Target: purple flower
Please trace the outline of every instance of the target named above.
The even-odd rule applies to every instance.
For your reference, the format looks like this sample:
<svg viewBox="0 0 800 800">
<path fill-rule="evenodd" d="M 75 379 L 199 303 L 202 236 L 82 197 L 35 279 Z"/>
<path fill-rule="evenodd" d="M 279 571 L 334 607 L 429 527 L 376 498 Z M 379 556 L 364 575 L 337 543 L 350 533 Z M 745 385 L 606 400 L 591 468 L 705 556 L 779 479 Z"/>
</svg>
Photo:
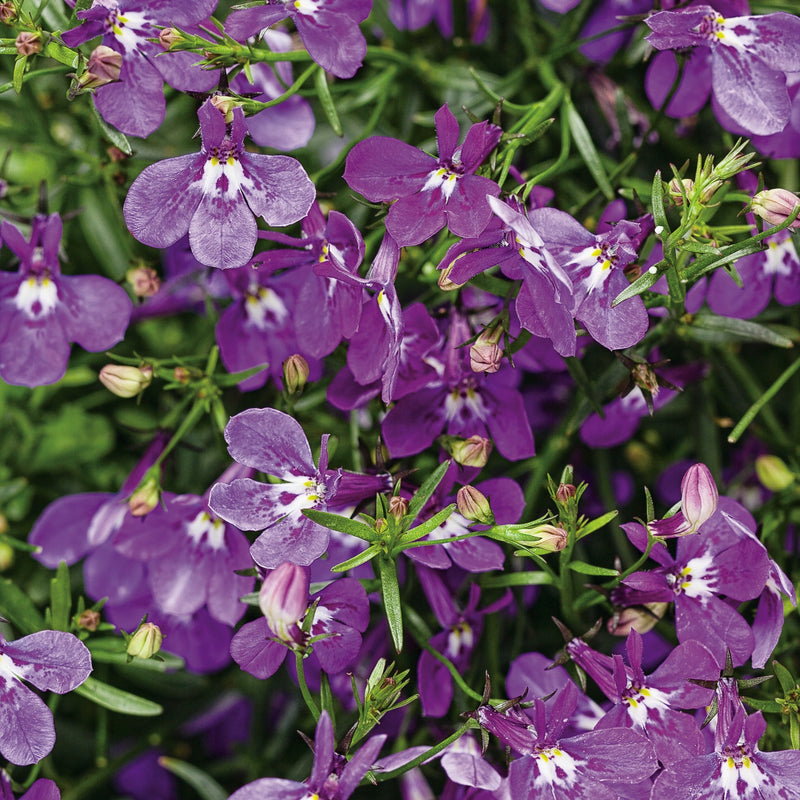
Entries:
<svg viewBox="0 0 800 800">
<path fill-rule="evenodd" d="M 322 711 L 317 724 L 314 741 L 314 760 L 310 777 L 304 783 L 276 778 L 262 778 L 246 785 L 232 794 L 229 800 L 303 800 L 314 796 L 320 800 L 347 800 L 372 766 L 386 737 L 382 735 L 370 737 L 352 757 L 349 761 L 335 751 L 335 739 L 333 725 L 327 711 Z"/>
<path fill-rule="evenodd" d="M 0 754 L 11 763 L 25 765 L 36 763 L 49 754 L 56 742 L 52 713 L 45 703 L 21 682 L 25 680 L 41 690 L 63 694 L 71 691 L 84 682 L 92 671 L 91 656 L 86 646 L 70 633 L 48 630 L 31 634 L 11 642 L 6 641 L 0 633 Z"/>
<path fill-rule="evenodd" d="M 362 641 L 361 634 L 366 630 L 369 620 L 369 603 L 365 590 L 355 578 L 342 578 L 329 583 L 322 591 L 309 597 L 309 572 L 307 568 L 285 562 L 265 578 L 259 598 L 264 617 L 244 625 L 235 635 L 231 643 L 231 655 L 243 670 L 261 679 L 269 677 L 280 667 L 290 650 L 306 654 L 310 651 L 313 658 L 326 673 L 335 674 L 351 666 L 358 657 Z M 318 600 L 309 634 L 302 630 L 306 612 Z"/>
<path fill-rule="evenodd" d="M 132 184 L 125 201 L 123 211 L 129 230 L 140 242 L 153 247 L 168 247 L 188 232 L 192 253 L 202 264 L 223 268 L 242 266 L 251 259 L 257 240 L 256 217 L 262 217 L 269 225 L 282 226 L 296 222 L 306 215 L 315 197 L 315 189 L 299 162 L 287 156 L 248 153 L 243 146 L 246 129 L 243 113 L 240 108 L 233 108 L 233 122 L 227 126 L 223 115 L 208 99 L 198 111 L 202 141 L 201 153 L 163 160 L 147 167 Z"/>
<path fill-rule="evenodd" d="M 319 467 L 314 465 L 309 444 L 301 425 L 290 416 L 274 409 L 248 409 L 233 417 L 224 431 L 230 455 L 240 463 L 281 479 L 283 483 L 267 484 L 240 477 L 229 484 L 217 483 L 211 488 L 209 507 L 219 516 L 242 530 L 263 530 L 249 551 L 257 564 L 272 570 L 284 561 L 308 566 L 326 551 L 330 535 L 330 531 L 302 515 L 302 509 L 313 508 L 324 510 L 335 501 L 344 505 L 349 499 L 360 500 L 386 488 L 386 478 L 381 476 L 369 477 L 328 469 L 327 434 L 322 437 Z"/>
<path fill-rule="evenodd" d="M 661 537 L 683 536 L 694 533 L 716 512 L 719 497 L 717 487 L 709 469 L 701 462 L 689 467 L 681 482 L 681 498 L 679 510 L 670 517 L 650 522 L 648 526 L 652 533 Z"/>
<path fill-rule="evenodd" d="M 443 36 L 450 38 L 454 35 L 453 9 L 451 0 L 390 0 L 388 13 L 391 21 L 400 30 L 417 30 L 427 25 L 434 19 Z M 487 37 L 489 26 L 489 14 L 485 0 L 468 0 L 467 11 L 470 39 L 475 44 L 479 44 Z"/>
<path fill-rule="evenodd" d="M 265 4 L 243 9 L 233 10 L 226 19 L 225 30 L 228 35 L 240 41 L 244 41 L 287 17 L 292 20 L 303 43 L 312 59 L 328 72 L 340 78 L 351 78 L 360 67 L 366 52 L 366 41 L 358 26 L 370 14 L 373 0 L 267 0 Z"/>
<path fill-rule="evenodd" d="M 646 39 L 658 51 L 691 47 L 708 48 L 710 52 L 711 88 L 715 104 L 738 127 L 749 134 L 766 135 L 780 132 L 788 123 L 792 105 L 786 86 L 786 73 L 800 71 L 800 19 L 791 14 L 781 12 L 760 16 L 739 16 L 728 18 L 710 5 L 694 5 L 678 11 L 661 11 L 650 16 L 646 22 L 653 32 Z M 704 83 L 690 65 L 685 72 L 694 82 Z"/>
<path fill-rule="evenodd" d="M 69 276 L 61 274 L 58 252 L 62 234 L 62 223 L 59 214 L 35 215 L 32 221 L 30 241 L 15 226 L 4 220 L 0 226 L 3 243 L 20 259 L 20 265 L 16 275 L 0 271 L 0 377 L 8 383 L 33 387 L 58 382 L 66 372 L 72 341 L 92 352 L 106 350 L 123 339 L 131 316 L 132 302 L 123 289 L 109 279 L 95 275 Z"/>
<path fill-rule="evenodd" d="M 101 35 L 102 43 L 123 55 L 119 81 L 102 86 L 94 92 L 94 101 L 103 118 L 125 134 L 146 137 L 160 126 L 165 115 L 164 81 L 180 91 L 208 92 L 218 83 L 218 72 L 203 70 L 196 66 L 197 55 L 186 52 L 166 52 L 157 41 L 160 26 L 177 25 L 184 29 L 197 25 L 213 13 L 218 0 L 94 0 L 90 8 L 77 11 L 77 17 L 85 22 L 62 34 L 63 41 L 72 48 Z"/>
<path fill-rule="evenodd" d="M 61 796 L 60 792 L 56 784 L 52 780 L 46 779 L 39 779 L 35 781 L 27 792 L 19 797 L 19 800 L 60 800 Z M 4 770 L 0 770 L 0 800 L 15 800 L 11 787 L 11 782 L 7 774 Z"/>
<path fill-rule="evenodd" d="M 374 136 L 356 144 L 347 156 L 344 177 L 350 187 L 372 202 L 397 200 L 392 205 L 386 218 L 386 229 L 401 247 L 421 243 L 447 225 L 450 232 L 461 237 L 477 237 L 491 221 L 491 210 L 486 199 L 487 195 L 498 196 L 501 189 L 493 181 L 474 174 L 481 163 L 499 141 L 502 132 L 498 126 L 483 122 L 471 126 L 462 145 L 458 146 L 459 126 L 451 111 L 445 104 L 435 114 L 439 158 L 435 158 L 408 144 L 389 137 Z"/>
</svg>

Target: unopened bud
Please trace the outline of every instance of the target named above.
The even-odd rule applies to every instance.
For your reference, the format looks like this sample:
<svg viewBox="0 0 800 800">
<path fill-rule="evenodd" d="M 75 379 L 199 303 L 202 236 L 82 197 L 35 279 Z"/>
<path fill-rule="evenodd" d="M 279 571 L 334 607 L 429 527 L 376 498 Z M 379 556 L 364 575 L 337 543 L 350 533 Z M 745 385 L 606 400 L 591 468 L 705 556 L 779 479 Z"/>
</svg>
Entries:
<svg viewBox="0 0 800 800">
<path fill-rule="evenodd" d="M 631 370 L 631 376 L 635 384 L 640 388 L 650 393 L 653 397 L 657 396 L 660 388 L 658 382 L 658 377 L 655 371 L 650 364 L 640 363 L 634 366 Z"/>
<path fill-rule="evenodd" d="M 99 45 L 92 52 L 88 60 L 86 70 L 80 77 L 78 82 L 81 89 L 93 89 L 119 80 L 122 63 L 122 54 L 105 45 Z"/>
<path fill-rule="evenodd" d="M 95 631 L 99 627 L 101 616 L 99 612 L 91 609 L 87 609 L 82 612 L 78 618 L 77 623 L 78 627 L 90 631 Z"/>
<path fill-rule="evenodd" d="M 163 635 L 159 627 L 153 623 L 146 622 L 142 624 L 132 636 L 128 643 L 126 651 L 129 656 L 148 659 L 155 655 L 160 650 L 163 639 Z"/>
<path fill-rule="evenodd" d="M 681 509 L 687 521 L 694 531 L 716 512 L 718 501 L 718 491 L 713 477 L 707 466 L 700 462 L 691 466 L 684 475 L 681 484 Z"/>
<path fill-rule="evenodd" d="M 563 483 L 557 487 L 555 498 L 557 502 L 564 504 L 576 496 L 576 488 L 573 484 Z"/>
<path fill-rule="evenodd" d="M 118 163 L 128 159 L 129 157 L 126 153 L 119 148 L 115 146 L 109 146 L 106 151 L 110 159 L 114 163 Z"/>
<path fill-rule="evenodd" d="M 668 185 L 668 195 L 675 205 L 680 206 L 684 203 L 684 194 L 688 200 L 691 196 L 694 189 L 694 181 L 688 178 L 680 180 L 677 178 L 673 178 Z M 681 191 L 683 188 L 683 194 Z"/>
<path fill-rule="evenodd" d="M 525 537 L 535 537 L 536 541 L 532 545 L 539 550 L 543 550 L 547 552 L 559 552 L 565 548 L 568 540 L 568 535 L 565 529 L 557 525 L 543 524 L 524 531 Z"/>
<path fill-rule="evenodd" d="M 762 455 L 757 458 L 755 462 L 756 472 L 759 480 L 766 489 L 775 492 L 779 492 L 791 486 L 795 481 L 795 476 L 783 460 L 776 456 L 770 455 Z"/>
<path fill-rule="evenodd" d="M 173 373 L 173 379 L 177 382 L 183 384 L 187 384 L 191 378 L 191 374 L 190 370 L 183 366 L 179 366 L 174 368 Z"/>
<path fill-rule="evenodd" d="M 310 370 L 307 360 L 299 354 L 294 354 L 283 362 L 283 371 L 284 381 L 287 393 L 291 395 L 297 394 L 302 391 L 308 381 Z"/>
<path fill-rule="evenodd" d="M 493 447 L 491 440 L 475 434 L 467 439 L 461 439 L 457 437 L 447 436 L 440 437 L 444 447 L 456 462 L 462 466 L 479 467 L 485 466 Z"/>
<path fill-rule="evenodd" d="M 159 38 L 159 43 L 165 50 L 169 50 L 172 45 L 182 40 L 182 37 L 179 32 L 172 28 L 164 28 L 159 33 L 158 40 Z"/>
<path fill-rule="evenodd" d="M 156 271 L 148 267 L 140 266 L 128 270 L 126 274 L 126 279 L 131 286 L 135 297 L 151 297 L 157 293 L 161 286 L 161 281 Z"/>
<path fill-rule="evenodd" d="M 4 543 L 0 543 L 0 572 L 3 572 L 7 570 L 13 565 L 14 559 L 14 551 L 11 546 L 3 542 Z"/>
<path fill-rule="evenodd" d="M 639 634 L 643 634 L 651 630 L 665 614 L 668 604 L 663 602 L 654 602 L 639 606 L 633 606 L 625 608 L 618 615 L 611 618 L 607 624 L 607 629 L 612 635 L 621 636 L 628 636 L 631 630 L 636 630 Z"/>
<path fill-rule="evenodd" d="M 449 276 L 452 270 L 452 265 L 440 271 L 438 281 L 439 288 L 443 291 L 454 291 L 460 289 L 462 285 L 454 282 L 450 280 Z"/>
<path fill-rule="evenodd" d="M 41 52 L 42 48 L 41 36 L 38 32 L 22 31 L 17 36 L 15 42 L 15 47 L 16 51 L 19 55 L 28 56 Z"/>
<path fill-rule="evenodd" d="M 494 525 L 495 521 L 494 515 L 491 509 L 489 501 L 481 491 L 470 485 L 465 485 L 458 490 L 456 498 L 457 511 L 468 520 L 487 525 Z"/>
<path fill-rule="evenodd" d="M 755 195 L 751 202 L 751 211 L 771 225 L 777 225 L 786 221 L 800 203 L 798 196 L 787 190 L 778 188 L 762 191 Z M 800 228 L 800 219 L 796 219 L 788 226 L 792 229 Z"/>
<path fill-rule="evenodd" d="M 399 520 L 408 513 L 409 502 L 406 498 L 399 496 L 392 496 L 389 501 L 389 512 L 395 519 Z"/>
<path fill-rule="evenodd" d="M 308 607 L 309 589 L 308 571 L 304 567 L 288 562 L 284 562 L 269 574 L 262 585 L 259 595 L 259 606 L 267 621 L 269 627 L 276 636 L 287 644 L 298 642 L 301 631 L 300 625 Z"/>
<path fill-rule="evenodd" d="M 503 355 L 503 351 L 497 344 L 491 343 L 483 343 L 475 342 L 470 348 L 470 366 L 473 371 L 479 373 L 483 372 L 491 374 L 498 372 L 502 363 Z"/>
<path fill-rule="evenodd" d="M 13 2 L 2 2 L 0 5 L 0 22 L 7 25 L 13 23 L 17 17 L 17 13 L 15 5 Z"/>
<path fill-rule="evenodd" d="M 214 95 L 211 99 L 211 104 L 221 112 L 224 116 L 226 123 L 231 123 L 233 120 L 233 109 L 237 102 L 231 97 L 224 95 Z"/>
<path fill-rule="evenodd" d="M 5 515 L 0 512 L 0 534 L 4 534 L 8 532 L 9 527 L 7 519 Z"/>
<path fill-rule="evenodd" d="M 141 483 L 128 500 L 129 511 L 133 517 L 145 516 L 155 509 L 159 502 L 161 490 L 158 482 L 154 477 L 150 477 Z"/>
<path fill-rule="evenodd" d="M 111 364 L 103 367 L 99 374 L 99 379 L 106 388 L 118 397 L 131 398 L 140 394 L 152 382 L 153 370 L 151 366 L 145 365 L 139 367 Z"/>
</svg>

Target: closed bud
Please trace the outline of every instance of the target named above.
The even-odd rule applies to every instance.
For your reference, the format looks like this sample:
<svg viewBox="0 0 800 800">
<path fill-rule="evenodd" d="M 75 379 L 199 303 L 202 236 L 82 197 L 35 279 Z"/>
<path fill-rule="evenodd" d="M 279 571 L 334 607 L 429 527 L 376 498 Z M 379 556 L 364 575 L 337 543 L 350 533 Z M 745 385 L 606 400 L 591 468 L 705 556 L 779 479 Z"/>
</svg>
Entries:
<svg viewBox="0 0 800 800">
<path fill-rule="evenodd" d="M 294 354 L 283 362 L 283 373 L 286 390 L 290 395 L 298 394 L 302 391 L 308 381 L 310 370 L 307 360 L 299 354 Z"/>
<path fill-rule="evenodd" d="M 476 434 L 466 439 L 461 439 L 457 437 L 447 436 L 441 437 L 442 444 L 455 461 L 462 466 L 481 467 L 486 465 L 493 446 L 491 440 Z"/>
<path fill-rule="evenodd" d="M 675 205 L 680 206 L 684 203 L 684 194 L 687 199 L 691 198 L 694 188 L 694 181 L 688 178 L 680 180 L 674 177 L 669 183 L 667 193 Z M 683 194 L 681 191 L 683 188 Z"/>
<path fill-rule="evenodd" d="M 770 455 L 764 455 L 758 457 L 755 462 L 756 472 L 759 480 L 766 489 L 775 492 L 779 492 L 791 486 L 795 481 L 795 476 L 782 459 L 776 456 Z"/>
<path fill-rule="evenodd" d="M 566 483 L 562 483 L 557 487 L 555 498 L 557 502 L 564 504 L 576 496 L 576 487 L 572 484 Z"/>
<path fill-rule="evenodd" d="M 211 104 L 216 108 L 224 115 L 226 124 L 233 122 L 233 109 L 237 104 L 233 97 L 222 95 L 214 95 L 211 99 Z"/>
<path fill-rule="evenodd" d="M 277 637 L 287 644 L 299 643 L 302 634 L 300 624 L 308 609 L 309 589 L 309 579 L 307 570 L 303 567 L 289 562 L 284 562 L 269 574 L 263 582 L 259 595 L 259 606 L 270 628 Z"/>
<path fill-rule="evenodd" d="M 164 28 L 159 33 L 158 40 L 159 38 L 159 43 L 165 50 L 169 50 L 172 45 L 183 40 L 179 32 L 172 28 Z"/>
<path fill-rule="evenodd" d="M 479 373 L 483 372 L 491 374 L 498 372 L 502 363 L 503 355 L 503 351 L 497 344 L 491 343 L 481 343 L 476 341 L 470 348 L 470 366 L 473 371 Z"/>
<path fill-rule="evenodd" d="M 131 398 L 140 394 L 152 382 L 153 370 L 151 366 L 147 365 L 140 367 L 112 364 L 103 367 L 99 374 L 99 379 L 106 388 L 118 397 Z"/>
<path fill-rule="evenodd" d="M 0 542 L 0 572 L 4 572 L 12 566 L 14 561 L 14 552 L 13 548 L 4 542 Z M 1 514 L 0 518 L 2 518 Z"/>
<path fill-rule="evenodd" d="M 793 193 L 787 190 L 778 188 L 762 191 L 755 195 L 751 202 L 751 211 L 771 225 L 777 225 L 786 221 L 800 203 L 800 199 Z M 789 225 L 791 229 L 800 228 L 800 219 L 796 219 Z"/>
<path fill-rule="evenodd" d="M 439 272 L 438 287 L 443 291 L 454 291 L 460 289 L 461 285 L 455 283 L 449 279 L 450 272 L 452 271 L 452 266 L 449 266 Z"/>
<path fill-rule="evenodd" d="M 81 89 L 93 89 L 119 80 L 122 63 L 122 54 L 104 45 L 99 45 L 92 52 L 88 60 L 86 71 L 79 77 L 78 84 Z"/>
<path fill-rule="evenodd" d="M 133 516 L 145 516 L 155 509 L 160 499 L 160 495 L 161 491 L 159 483 L 154 477 L 149 477 L 142 481 L 128 500 L 129 513 Z"/>
<path fill-rule="evenodd" d="M 141 625 L 129 640 L 126 651 L 129 656 L 145 659 L 150 658 L 159 652 L 163 639 L 163 635 L 159 627 L 153 623 L 146 622 Z"/>
<path fill-rule="evenodd" d="M 0 22 L 7 25 L 13 23 L 17 17 L 17 13 L 15 5 L 13 2 L 2 2 L 0 5 Z"/>
<path fill-rule="evenodd" d="M 681 483 L 681 509 L 687 521 L 694 531 L 712 516 L 717 509 L 718 499 L 718 491 L 713 477 L 708 467 L 701 463 L 697 463 L 690 467 L 685 474 Z"/>
<path fill-rule="evenodd" d="M 78 627 L 90 631 L 95 631 L 99 626 L 101 619 L 100 613 L 91 609 L 87 609 L 81 613 L 77 620 Z"/>
<path fill-rule="evenodd" d="M 607 624 L 608 631 L 614 636 L 627 637 L 631 630 L 636 630 L 639 634 L 643 634 L 651 630 L 665 614 L 668 604 L 664 602 L 654 602 L 639 606 L 633 606 L 625 608 L 617 615 L 611 618 Z"/>
<path fill-rule="evenodd" d="M 15 42 L 15 47 L 16 51 L 19 55 L 28 56 L 41 52 L 42 48 L 41 36 L 38 32 L 22 31 L 17 36 Z"/>
<path fill-rule="evenodd" d="M 535 537 L 534 548 L 548 552 L 559 552 L 565 548 L 568 540 L 568 536 L 566 530 L 560 526 L 548 524 L 542 524 L 524 532 L 527 537 Z"/>
<path fill-rule="evenodd" d="M 399 496 L 392 496 L 389 501 L 389 513 L 397 520 L 399 520 L 408 513 L 409 502 L 406 498 Z"/>
<path fill-rule="evenodd" d="M 161 281 L 156 271 L 148 267 L 140 266 L 128 270 L 126 274 L 126 279 L 131 286 L 135 296 L 143 298 L 147 297 L 151 297 L 157 293 L 161 286 Z"/>
<path fill-rule="evenodd" d="M 496 522 L 488 500 L 484 494 L 474 487 L 470 485 L 465 485 L 458 490 L 456 500 L 457 509 L 460 514 L 467 519 L 481 524 L 492 525 Z"/>
</svg>

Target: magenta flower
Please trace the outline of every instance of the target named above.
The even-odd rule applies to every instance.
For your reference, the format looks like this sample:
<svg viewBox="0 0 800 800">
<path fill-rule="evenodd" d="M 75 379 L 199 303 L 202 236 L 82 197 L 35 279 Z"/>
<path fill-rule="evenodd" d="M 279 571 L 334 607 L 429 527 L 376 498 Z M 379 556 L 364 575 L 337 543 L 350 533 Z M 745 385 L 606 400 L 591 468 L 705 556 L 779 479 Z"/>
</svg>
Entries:
<svg viewBox="0 0 800 800">
<path fill-rule="evenodd" d="M 711 5 L 693 5 L 679 11 L 661 11 L 650 16 L 646 22 L 653 32 L 646 39 L 657 50 L 671 50 L 691 47 L 708 48 L 710 52 L 711 91 L 716 105 L 739 131 L 764 136 L 782 131 L 790 119 L 791 103 L 786 84 L 786 73 L 800 71 L 800 19 L 791 14 L 780 12 L 759 16 L 738 16 L 727 18 Z M 689 67 L 686 72 L 696 84 L 703 85 L 695 70 Z"/>
<path fill-rule="evenodd" d="M 233 123 L 226 125 L 223 114 L 207 100 L 198 111 L 202 141 L 201 153 L 163 160 L 147 167 L 131 185 L 123 209 L 126 222 L 131 233 L 145 245 L 162 248 L 172 245 L 188 232 L 191 249 L 197 260 L 206 265 L 224 268 L 242 266 L 251 259 L 257 240 L 256 217 L 262 217 L 269 225 L 286 226 L 305 217 L 315 197 L 315 189 L 299 162 L 288 156 L 248 153 L 243 146 L 246 128 L 241 108 L 233 109 Z"/>
<path fill-rule="evenodd" d="M 492 216 L 486 195 L 497 197 L 500 192 L 499 186 L 491 180 L 474 174 L 481 163 L 500 140 L 501 128 L 484 121 L 471 126 L 462 145 L 458 146 L 459 126 L 452 112 L 444 104 L 435 115 L 439 158 L 435 158 L 408 144 L 389 137 L 374 136 L 356 144 L 347 156 L 344 178 L 350 187 L 372 202 L 394 201 L 386 218 L 386 229 L 401 247 L 421 243 L 446 226 L 452 233 L 461 237 L 476 237 L 486 228 Z"/>
<path fill-rule="evenodd" d="M 62 234 L 62 222 L 58 214 L 37 215 L 33 218 L 29 242 L 12 223 L 3 220 L 0 231 L 4 244 L 20 259 L 20 265 L 16 274 L 0 272 L 0 377 L 8 383 L 33 387 L 57 382 L 65 375 L 70 352 L 70 342 L 76 342 L 91 352 L 106 350 L 123 339 L 131 316 L 132 303 L 125 291 L 111 280 L 97 275 L 69 276 L 61 274 L 58 252 Z"/>
<path fill-rule="evenodd" d="M 87 647 L 72 634 L 59 631 L 45 630 L 28 635 L 9 643 L 0 633 L 0 754 L 11 763 L 25 765 L 36 763 L 49 754 L 56 742 L 52 713 L 43 700 L 22 684 L 23 679 L 39 689 L 63 694 L 71 691 L 84 682 L 92 671 L 91 657 Z"/>
<path fill-rule="evenodd" d="M 303 43 L 312 59 L 328 72 L 340 78 L 351 78 L 360 67 L 366 52 L 366 41 L 358 26 L 370 14 L 373 0 L 267 0 L 267 2 L 250 7 L 233 10 L 226 19 L 225 30 L 228 35 L 240 41 L 244 41 L 287 17 L 292 20 Z"/>
<path fill-rule="evenodd" d="M 160 126 L 164 118 L 166 105 L 163 89 L 164 81 L 180 91 L 208 92 L 217 84 L 219 73 L 195 66 L 197 55 L 187 52 L 166 52 L 158 42 L 160 26 L 176 25 L 184 29 L 197 25 L 212 14 L 218 0 L 94 0 L 90 7 L 76 12 L 82 24 L 61 34 L 63 41 L 72 48 L 101 35 L 103 44 L 122 54 L 122 65 L 118 81 L 98 88 L 94 94 L 94 101 L 104 119 L 125 134 L 146 137 Z"/>
</svg>

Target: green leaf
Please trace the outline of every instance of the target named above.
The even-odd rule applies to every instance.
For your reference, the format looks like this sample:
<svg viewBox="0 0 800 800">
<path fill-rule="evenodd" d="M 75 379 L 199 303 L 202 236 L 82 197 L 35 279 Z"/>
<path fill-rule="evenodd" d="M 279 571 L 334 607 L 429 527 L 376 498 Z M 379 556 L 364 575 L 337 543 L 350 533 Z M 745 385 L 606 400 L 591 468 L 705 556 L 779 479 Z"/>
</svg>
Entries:
<svg viewBox="0 0 800 800">
<path fill-rule="evenodd" d="M 680 327 L 679 331 L 689 338 L 707 342 L 724 343 L 735 341 L 744 341 L 759 342 L 783 348 L 789 348 L 793 346 L 792 340 L 764 325 L 743 319 L 717 316 L 711 313 L 701 311 L 692 317 L 691 323 Z"/>
<path fill-rule="evenodd" d="M 405 543 L 418 540 L 438 527 L 454 512 L 456 508 L 455 504 L 452 503 L 425 522 L 407 531 L 401 538 L 401 542 Z"/>
<path fill-rule="evenodd" d="M 437 468 L 423 483 L 419 489 L 411 499 L 409 506 L 407 515 L 413 520 L 419 513 L 430 498 L 444 477 L 450 464 L 449 459 L 441 464 Z"/>
<path fill-rule="evenodd" d="M 109 637 L 91 638 L 85 642 L 92 655 L 93 662 L 112 664 L 126 668 L 156 672 L 163 672 L 176 671 L 184 667 L 184 660 L 178 656 L 161 650 L 156 658 L 131 658 L 126 651 L 126 643 L 121 637 Z"/>
<path fill-rule="evenodd" d="M 670 231 L 663 200 L 664 196 L 664 185 L 661 176 L 661 170 L 656 172 L 653 180 L 651 190 L 651 203 L 653 211 L 653 218 L 656 226 L 661 226 L 663 229 L 659 235 L 665 238 L 669 235 Z"/>
<path fill-rule="evenodd" d="M 579 529 L 577 538 L 580 539 L 603 527 L 613 520 L 618 514 L 618 510 L 613 510 L 587 523 Z"/>
<path fill-rule="evenodd" d="M 377 533 L 374 529 L 363 523 L 340 515 L 322 511 L 315 509 L 304 509 L 302 513 L 307 517 L 318 524 L 331 530 L 351 535 L 368 542 L 372 542 L 376 538 Z"/>
<path fill-rule="evenodd" d="M 104 683 L 89 676 L 83 684 L 73 691 L 100 706 L 118 713 L 135 716 L 143 716 L 147 717 L 160 715 L 163 711 L 162 705 Z"/>
<path fill-rule="evenodd" d="M 376 562 L 379 576 L 381 583 L 381 588 L 385 611 L 392 638 L 396 651 L 400 653 L 403 646 L 403 632 L 402 607 L 395 560 L 385 557 L 379 557 Z"/>
<path fill-rule="evenodd" d="M 772 661 L 774 674 L 778 681 L 784 694 L 787 694 L 796 688 L 796 682 L 790 671 L 779 662 L 776 660 Z"/>
<path fill-rule="evenodd" d="M 23 78 L 27 61 L 27 56 L 22 55 L 18 55 L 15 61 L 12 79 L 12 84 L 14 89 L 17 94 L 21 93 Z"/>
<path fill-rule="evenodd" d="M 204 771 L 190 763 L 162 755 L 158 760 L 158 764 L 189 784 L 200 796 L 204 800 L 227 800 L 230 793 Z"/>
<path fill-rule="evenodd" d="M 744 703 L 753 708 L 770 713 L 782 713 L 783 709 L 781 705 L 774 700 L 766 700 L 742 696 L 741 699 Z"/>
<path fill-rule="evenodd" d="M 80 189 L 79 202 L 84 211 L 78 218 L 84 235 L 90 248 L 98 261 L 103 267 L 106 275 L 116 281 L 122 280 L 132 257 L 132 237 L 128 234 L 118 199 L 108 187 L 93 187 Z M 88 104 L 94 109 L 94 103 Z"/>
<path fill-rule="evenodd" d="M 89 104 L 92 111 L 95 122 L 100 129 L 102 133 L 109 142 L 123 152 L 126 156 L 132 156 L 133 150 L 126 136 L 105 121 L 97 109 L 94 103 Z"/>
<path fill-rule="evenodd" d="M 71 594 L 69 568 L 63 559 L 59 564 L 55 575 L 50 582 L 50 591 L 51 603 L 50 607 L 51 621 L 53 629 L 59 631 L 69 631 L 71 608 Z"/>
<path fill-rule="evenodd" d="M 618 577 L 620 574 L 619 570 L 600 567 L 579 560 L 569 561 L 567 565 L 569 569 L 584 575 L 612 577 Z"/>
<path fill-rule="evenodd" d="M 51 58 L 71 68 L 77 68 L 80 58 L 79 54 L 74 50 L 66 46 L 52 38 L 45 46 L 42 51 L 43 55 Z"/>
<path fill-rule="evenodd" d="M 345 572 L 367 562 L 373 558 L 380 552 L 380 548 L 376 545 L 372 545 L 357 555 L 332 567 L 330 572 Z"/>
<path fill-rule="evenodd" d="M 628 299 L 637 296 L 650 289 L 661 277 L 669 266 L 665 260 L 661 260 L 644 272 L 615 298 L 612 303 L 612 307 L 616 306 Z"/>
<path fill-rule="evenodd" d="M 569 98 L 564 101 L 567 120 L 573 140 L 590 173 L 606 199 L 610 201 L 614 199 L 614 193 L 599 155 L 588 129 Z"/>
<path fill-rule="evenodd" d="M 36 632 L 44 628 L 44 619 L 26 593 L 8 579 L 0 579 L 0 616 L 8 620 L 24 635 Z"/>
<path fill-rule="evenodd" d="M 320 68 L 315 72 L 315 86 L 320 103 L 333 131 L 340 137 L 343 135 L 343 129 L 330 92 L 327 79 L 327 75 L 324 70 Z"/>
<path fill-rule="evenodd" d="M 796 713 L 790 716 L 790 740 L 792 749 L 796 750 L 800 749 L 800 722 Z"/>
<path fill-rule="evenodd" d="M 553 578 L 549 574 L 542 571 L 530 571 L 526 572 L 516 572 L 481 578 L 480 585 L 484 588 L 504 588 L 514 586 L 545 585 L 549 585 L 553 583 Z"/>
</svg>

